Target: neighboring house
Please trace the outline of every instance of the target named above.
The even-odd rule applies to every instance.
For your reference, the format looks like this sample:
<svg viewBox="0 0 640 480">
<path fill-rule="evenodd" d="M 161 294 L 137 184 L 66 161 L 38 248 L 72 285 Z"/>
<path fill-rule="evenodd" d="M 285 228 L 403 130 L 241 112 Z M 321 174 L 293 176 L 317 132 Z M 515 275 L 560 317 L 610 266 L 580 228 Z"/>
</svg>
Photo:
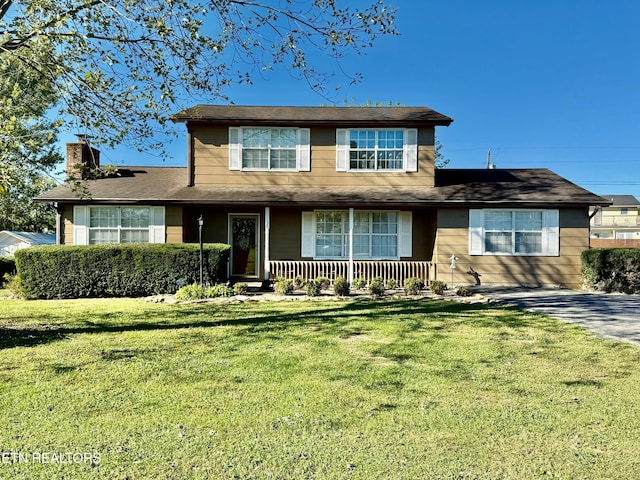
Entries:
<svg viewBox="0 0 640 480">
<path fill-rule="evenodd" d="M 37 200 L 56 203 L 59 214 L 60 243 L 78 245 L 115 242 L 198 242 L 198 217 L 203 216 L 203 241 L 231 243 L 230 273 L 232 278 L 263 279 L 344 275 L 349 278 L 381 276 L 402 282 L 412 276 L 458 284 L 472 284 L 471 269 L 479 273 L 483 284 L 580 286 L 582 280 L 579 254 L 589 247 L 589 206 L 610 203 L 546 169 L 434 169 L 435 126 L 448 126 L 453 119 L 425 107 L 256 107 L 200 105 L 177 114 L 173 121 L 184 123 L 187 131 L 187 167 L 122 167 L 117 177 L 86 181 L 91 200 L 80 198 L 65 184 L 41 196 Z M 98 164 L 97 151 L 82 142 L 69 145 L 69 169 L 80 159 Z M 452 256 L 456 257 L 456 269 L 450 268 Z"/>
<path fill-rule="evenodd" d="M 16 250 L 37 245 L 52 245 L 56 244 L 56 234 L 41 233 L 21 232 L 2 230 L 4 231 L 0 231 L 0 256 L 13 256 Z"/>
<path fill-rule="evenodd" d="M 594 207 L 590 208 L 591 224 L 591 247 L 640 247 L 640 202 L 632 195 L 603 195 L 602 197 L 611 201 L 610 206 Z"/>
</svg>

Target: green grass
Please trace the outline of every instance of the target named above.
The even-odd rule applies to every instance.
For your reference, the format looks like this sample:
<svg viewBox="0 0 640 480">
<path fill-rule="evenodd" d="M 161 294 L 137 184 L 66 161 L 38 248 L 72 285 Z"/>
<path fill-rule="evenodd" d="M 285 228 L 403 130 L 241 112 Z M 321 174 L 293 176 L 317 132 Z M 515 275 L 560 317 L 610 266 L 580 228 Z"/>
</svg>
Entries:
<svg viewBox="0 0 640 480">
<path fill-rule="evenodd" d="M 599 339 L 578 328 L 541 316 L 500 307 L 431 300 L 411 301 L 288 301 L 242 304 L 155 304 L 134 300 L 23 301 L 0 299 L 0 452 L 98 452 L 100 463 L 24 463 L 0 460 L 0 478 L 84 479 L 277 478 L 359 479 L 636 478 L 640 469 L 640 348 Z"/>
</svg>

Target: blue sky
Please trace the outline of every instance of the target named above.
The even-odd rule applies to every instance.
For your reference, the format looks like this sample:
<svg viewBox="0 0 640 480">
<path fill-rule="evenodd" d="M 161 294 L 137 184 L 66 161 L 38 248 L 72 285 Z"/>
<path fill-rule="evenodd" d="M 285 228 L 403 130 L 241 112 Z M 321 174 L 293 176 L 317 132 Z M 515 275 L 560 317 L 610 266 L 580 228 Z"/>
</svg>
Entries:
<svg viewBox="0 0 640 480">
<path fill-rule="evenodd" d="M 334 103 L 364 104 L 369 100 L 430 107 L 455 119 L 450 127 L 439 127 L 437 134 L 452 168 L 485 168 L 488 149 L 497 168 L 548 168 L 591 191 L 601 194 L 633 194 L 640 199 L 640 2 L 621 0 L 597 1 L 589 0 L 537 1 L 533 2 L 452 0 L 395 0 L 390 3 L 398 7 L 397 26 L 402 35 L 383 39 L 365 54 L 348 57 L 342 64 L 348 72 L 363 72 L 364 80 L 354 87 L 338 73 L 332 85 L 344 85 Z M 326 100 L 310 90 L 305 82 L 282 71 L 276 71 L 263 78 L 255 78 L 253 85 L 233 86 L 227 93 L 239 105 L 326 105 Z M 148 164 L 185 165 L 186 150 L 184 137 L 173 144 L 174 158 L 163 162 L 156 157 L 118 149 L 103 152 L 103 163 L 138 165 Z M 316 54 L 315 64 L 329 72 L 337 71 L 334 63 Z M 194 103 L 207 103 L 206 99 L 194 99 Z"/>
</svg>

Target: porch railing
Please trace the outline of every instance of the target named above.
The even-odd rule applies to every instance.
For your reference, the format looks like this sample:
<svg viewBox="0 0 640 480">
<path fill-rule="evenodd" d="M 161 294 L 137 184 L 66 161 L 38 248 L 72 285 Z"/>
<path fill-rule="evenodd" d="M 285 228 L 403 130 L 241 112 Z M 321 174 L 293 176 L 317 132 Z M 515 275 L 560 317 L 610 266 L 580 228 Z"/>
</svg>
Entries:
<svg viewBox="0 0 640 480">
<path fill-rule="evenodd" d="M 406 279 L 413 277 L 422 278 L 427 284 L 431 279 L 435 264 L 427 261 L 353 261 L 353 279 L 362 278 L 368 282 L 377 277 L 381 277 L 386 280 L 393 279 L 402 287 Z M 329 278 L 332 282 L 338 275 L 349 279 L 349 261 L 309 261 L 275 260 L 269 262 L 270 270 L 270 278 L 274 279 L 281 278 L 293 279 L 299 275 L 306 279 L 312 279 L 323 276 Z"/>
</svg>

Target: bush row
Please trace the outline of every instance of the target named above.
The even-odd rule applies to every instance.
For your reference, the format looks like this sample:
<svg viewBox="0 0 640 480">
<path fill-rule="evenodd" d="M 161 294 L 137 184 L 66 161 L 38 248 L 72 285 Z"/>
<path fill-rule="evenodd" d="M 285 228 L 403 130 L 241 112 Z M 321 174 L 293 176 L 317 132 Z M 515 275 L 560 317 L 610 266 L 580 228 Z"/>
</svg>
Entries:
<svg viewBox="0 0 640 480">
<path fill-rule="evenodd" d="M 585 287 L 606 292 L 635 293 L 640 293 L 640 249 L 622 248 L 588 249 L 582 252 L 581 257 Z"/>
<path fill-rule="evenodd" d="M 65 246 L 42 246 L 17 251 L 15 257 L 17 270 L 25 296 L 30 299 L 41 298 L 45 299 L 60 298 L 142 296 L 176 292 L 179 287 L 199 281 L 200 269 L 200 255 L 199 246 L 195 244 L 122 244 L 117 245 Z M 204 248 L 203 261 L 204 282 L 212 285 L 226 280 L 230 246 L 222 244 L 206 244 Z"/>
</svg>

